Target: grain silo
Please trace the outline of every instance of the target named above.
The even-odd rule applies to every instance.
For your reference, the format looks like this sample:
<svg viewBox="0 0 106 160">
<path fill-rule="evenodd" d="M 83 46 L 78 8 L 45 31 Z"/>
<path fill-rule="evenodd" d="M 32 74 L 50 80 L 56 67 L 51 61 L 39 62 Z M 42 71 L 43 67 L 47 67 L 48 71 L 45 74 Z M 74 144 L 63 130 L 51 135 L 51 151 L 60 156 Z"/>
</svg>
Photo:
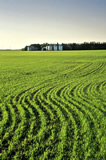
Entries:
<svg viewBox="0 0 106 160">
<path fill-rule="evenodd" d="M 52 51 L 52 45 L 49 45 L 48 47 L 48 51 Z"/>
<path fill-rule="evenodd" d="M 61 45 L 63 44 L 59 45 L 59 50 L 62 51 L 63 49 L 63 45 Z"/>
<path fill-rule="evenodd" d="M 57 45 L 54 45 L 54 51 L 57 51 Z"/>
</svg>

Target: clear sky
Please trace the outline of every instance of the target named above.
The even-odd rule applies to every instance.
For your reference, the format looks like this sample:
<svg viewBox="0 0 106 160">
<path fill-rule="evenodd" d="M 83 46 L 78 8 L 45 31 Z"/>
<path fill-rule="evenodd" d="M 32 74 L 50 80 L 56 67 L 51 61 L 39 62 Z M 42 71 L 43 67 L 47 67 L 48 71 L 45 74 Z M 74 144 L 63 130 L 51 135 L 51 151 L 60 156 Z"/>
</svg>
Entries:
<svg viewBox="0 0 106 160">
<path fill-rule="evenodd" d="M 6 48 L 15 49 L 22 48 L 27 45 L 34 43 L 42 43 L 46 42 L 51 43 L 68 43 L 79 42 L 77 43 L 94 41 L 98 42 L 106 42 L 106 0 L 0 0 L 0 49 L 8 49 Z"/>
</svg>

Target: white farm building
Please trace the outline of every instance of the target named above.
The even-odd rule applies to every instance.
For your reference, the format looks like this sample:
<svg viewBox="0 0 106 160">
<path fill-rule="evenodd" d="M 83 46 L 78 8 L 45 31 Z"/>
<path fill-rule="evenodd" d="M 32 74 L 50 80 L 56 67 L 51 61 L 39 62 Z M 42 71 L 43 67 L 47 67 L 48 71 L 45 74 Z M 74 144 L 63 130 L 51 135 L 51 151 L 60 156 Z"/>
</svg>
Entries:
<svg viewBox="0 0 106 160">
<path fill-rule="evenodd" d="M 62 51 L 63 49 L 63 45 L 61 44 L 53 44 L 55 45 L 52 44 L 47 46 L 46 46 L 41 49 L 43 51 L 59 51 L 57 50 Z"/>
</svg>

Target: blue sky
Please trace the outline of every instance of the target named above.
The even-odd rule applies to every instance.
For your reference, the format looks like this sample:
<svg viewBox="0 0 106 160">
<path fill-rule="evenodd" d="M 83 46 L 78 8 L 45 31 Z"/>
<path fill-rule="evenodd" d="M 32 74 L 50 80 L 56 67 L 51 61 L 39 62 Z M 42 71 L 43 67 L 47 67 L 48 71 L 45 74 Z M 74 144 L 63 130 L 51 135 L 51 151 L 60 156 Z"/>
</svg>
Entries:
<svg viewBox="0 0 106 160">
<path fill-rule="evenodd" d="M 2 49 L 11 48 L 9 49 L 21 48 L 32 43 L 42 43 L 46 42 L 51 43 L 58 43 L 56 42 L 63 43 L 68 43 L 79 42 L 77 43 L 94 41 L 98 42 L 98 41 L 102 42 L 105 41 L 106 43 L 106 0 L 0 0 L 0 48 Z"/>
</svg>

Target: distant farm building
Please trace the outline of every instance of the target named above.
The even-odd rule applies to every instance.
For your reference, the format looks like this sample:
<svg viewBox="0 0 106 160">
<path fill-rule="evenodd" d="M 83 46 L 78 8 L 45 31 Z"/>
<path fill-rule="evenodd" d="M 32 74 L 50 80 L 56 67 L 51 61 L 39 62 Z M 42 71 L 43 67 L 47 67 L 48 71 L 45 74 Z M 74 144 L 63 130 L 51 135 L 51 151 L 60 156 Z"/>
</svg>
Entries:
<svg viewBox="0 0 106 160">
<path fill-rule="evenodd" d="M 57 50 L 62 51 L 63 49 L 63 45 L 61 44 L 56 44 L 52 45 L 53 44 L 46 46 L 41 49 L 43 51 L 59 51 Z"/>
<path fill-rule="evenodd" d="M 27 46 L 27 51 L 37 51 L 38 49 L 39 48 L 33 45 L 29 45 L 31 46 Z"/>
</svg>

